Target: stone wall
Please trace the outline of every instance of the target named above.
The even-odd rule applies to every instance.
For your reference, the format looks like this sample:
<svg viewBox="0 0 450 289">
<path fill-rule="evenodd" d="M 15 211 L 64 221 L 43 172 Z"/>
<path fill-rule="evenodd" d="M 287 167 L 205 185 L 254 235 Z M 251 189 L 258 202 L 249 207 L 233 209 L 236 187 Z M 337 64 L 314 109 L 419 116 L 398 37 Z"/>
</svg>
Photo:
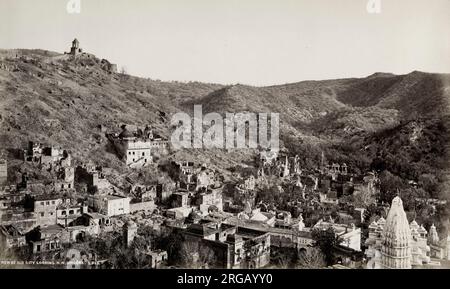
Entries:
<svg viewBox="0 0 450 289">
<path fill-rule="evenodd" d="M 133 213 L 141 211 L 152 212 L 156 207 L 154 201 L 147 201 L 149 202 L 131 203 L 130 204 L 130 213 Z"/>
</svg>

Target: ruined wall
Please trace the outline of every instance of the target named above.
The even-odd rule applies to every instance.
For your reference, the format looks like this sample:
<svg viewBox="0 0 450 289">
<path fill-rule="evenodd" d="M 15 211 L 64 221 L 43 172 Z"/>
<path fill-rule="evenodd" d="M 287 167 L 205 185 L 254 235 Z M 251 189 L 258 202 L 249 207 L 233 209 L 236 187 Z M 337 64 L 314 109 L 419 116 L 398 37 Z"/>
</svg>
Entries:
<svg viewBox="0 0 450 289">
<path fill-rule="evenodd" d="M 136 212 L 142 211 L 151 212 L 155 210 L 156 206 L 154 202 L 155 201 L 147 201 L 149 202 L 131 203 L 130 206 L 130 213 L 132 214 Z"/>
</svg>

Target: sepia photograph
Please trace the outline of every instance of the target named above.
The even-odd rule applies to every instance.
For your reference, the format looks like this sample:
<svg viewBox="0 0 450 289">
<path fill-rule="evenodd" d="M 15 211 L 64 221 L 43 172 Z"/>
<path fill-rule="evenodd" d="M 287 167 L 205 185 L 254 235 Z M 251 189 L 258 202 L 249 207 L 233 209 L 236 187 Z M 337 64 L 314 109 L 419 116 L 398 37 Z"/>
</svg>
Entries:
<svg viewBox="0 0 450 289">
<path fill-rule="evenodd" d="M 307 274 L 304 270 L 327 272 L 336 269 L 450 269 L 450 0 L 139 0 L 0 0 L 0 269 L 42 269 L 70 271 L 136 269 L 167 274 L 170 284 L 209 287 L 238 284 L 268 286 L 284 279 L 276 274 Z"/>
</svg>

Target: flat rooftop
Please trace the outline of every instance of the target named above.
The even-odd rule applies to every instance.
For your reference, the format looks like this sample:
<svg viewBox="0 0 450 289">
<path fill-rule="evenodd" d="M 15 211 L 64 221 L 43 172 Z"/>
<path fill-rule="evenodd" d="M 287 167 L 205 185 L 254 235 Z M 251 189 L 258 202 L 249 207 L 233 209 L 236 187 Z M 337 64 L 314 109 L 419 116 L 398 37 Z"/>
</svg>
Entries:
<svg viewBox="0 0 450 289">
<path fill-rule="evenodd" d="M 113 195 L 106 195 L 105 198 L 107 198 L 109 200 L 113 200 L 124 199 L 128 197 Z"/>
</svg>

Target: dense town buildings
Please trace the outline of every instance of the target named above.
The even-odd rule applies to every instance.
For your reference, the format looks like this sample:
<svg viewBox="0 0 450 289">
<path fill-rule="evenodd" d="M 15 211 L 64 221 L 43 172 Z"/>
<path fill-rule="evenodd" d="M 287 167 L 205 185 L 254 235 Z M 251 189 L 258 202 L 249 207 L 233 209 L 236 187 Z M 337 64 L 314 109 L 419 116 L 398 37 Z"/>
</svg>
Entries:
<svg viewBox="0 0 450 289">
<path fill-rule="evenodd" d="M 450 238 L 441 238 L 434 224 L 428 231 L 414 220 L 408 223 L 401 198 L 395 197 L 387 215 L 382 215 L 368 226 L 368 236 L 364 239 L 362 227 L 366 219 L 364 202 L 358 208 L 349 199 L 362 194 L 368 203 L 379 194 L 380 180 L 374 171 L 356 175 L 347 164 L 320 164 L 316 170 L 302 169 L 298 156 L 291 157 L 287 154 L 262 153 L 255 163 L 255 172 L 239 176 L 227 185 L 221 173 L 209 166 L 188 160 L 163 159 L 167 152 L 167 143 L 155 135 L 149 127 L 132 129 L 122 126 L 122 133 L 107 135 L 126 168 L 122 173 L 95 164 L 90 160 L 74 163 L 70 152 L 65 149 L 30 142 L 20 158 L 32 171 L 18 171 L 16 184 L 7 183 L 7 159 L 0 161 L 0 177 L 4 177 L 0 192 L 0 244 L 4 250 L 28 249 L 33 259 L 62 252 L 72 245 L 83 244 L 87 238 L 121 235 L 120 242 L 123 249 L 133 248 L 136 240 L 142 242 L 141 233 L 151 229 L 152 234 L 179 234 L 183 237 L 176 240 L 180 249 L 197 244 L 198 250 L 182 254 L 191 254 L 201 268 L 224 268 L 235 269 L 266 268 L 276 265 L 273 252 L 288 251 L 300 255 L 317 246 L 316 232 L 331 230 L 339 243 L 332 248 L 339 266 L 377 268 L 408 268 L 439 266 L 439 260 L 450 260 Z M 150 242 L 135 252 L 144 255 L 148 268 L 163 268 L 174 262 L 172 252 L 164 250 L 163 246 Z M 166 179 L 147 181 L 142 177 L 148 169 L 157 167 L 161 157 L 168 173 Z M 77 260 L 97 259 L 96 251 L 89 256 L 73 254 L 66 266 L 73 267 Z M 214 260 L 200 260 L 203 249 L 210 253 Z M 44 172 L 49 176 L 44 180 L 36 179 L 36 172 Z M 278 202 L 273 196 L 280 198 L 288 197 L 284 203 Z"/>
<path fill-rule="evenodd" d="M 221 268 L 232 269 L 253 269 L 265 267 L 270 263 L 270 235 L 266 232 L 230 225 L 211 222 L 206 223 L 194 224 L 188 227 L 184 233 L 188 241 L 200 242 L 213 251 L 218 263 L 217 266 Z"/>
</svg>

